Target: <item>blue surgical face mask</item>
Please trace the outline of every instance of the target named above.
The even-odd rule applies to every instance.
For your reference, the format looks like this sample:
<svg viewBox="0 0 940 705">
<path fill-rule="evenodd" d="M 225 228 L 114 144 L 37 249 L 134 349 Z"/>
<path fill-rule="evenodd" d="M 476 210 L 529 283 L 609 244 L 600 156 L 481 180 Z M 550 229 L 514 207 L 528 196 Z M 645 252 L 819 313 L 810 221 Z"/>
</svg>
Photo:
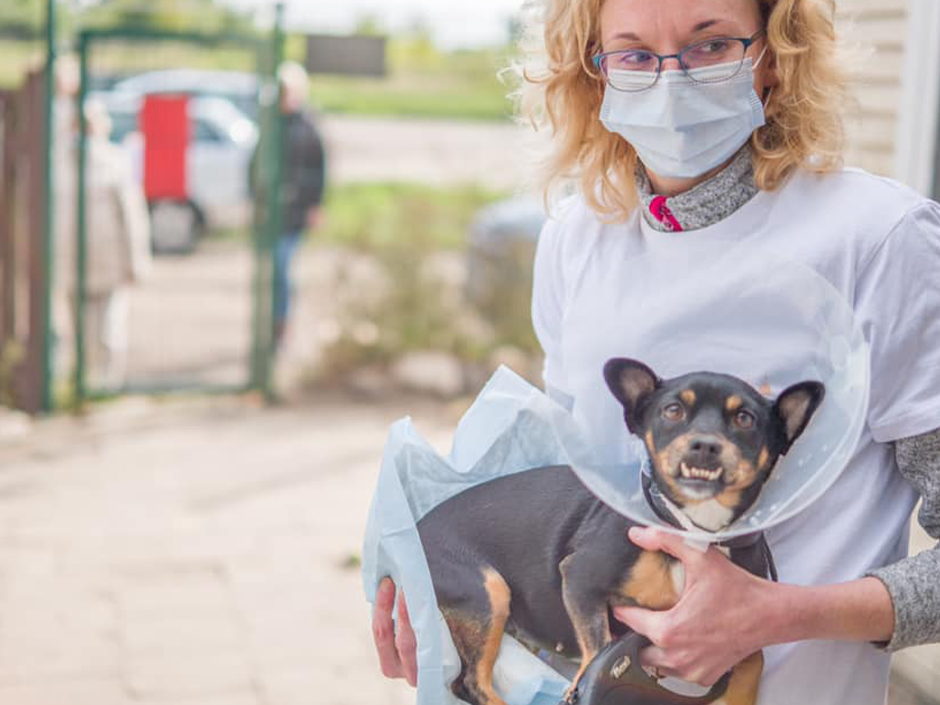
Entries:
<svg viewBox="0 0 940 705">
<path fill-rule="evenodd" d="M 727 67 L 718 66 L 691 70 L 694 80 L 680 70 L 663 71 L 653 87 L 635 92 L 614 89 L 608 82 L 599 118 L 607 129 L 624 137 L 636 150 L 644 166 L 656 175 L 671 178 L 691 178 L 699 176 L 728 160 L 748 139 L 755 129 L 765 124 L 763 106 L 753 87 L 753 69 L 751 59 L 747 57 L 737 74 L 730 79 L 708 83 L 709 77 L 726 73 Z M 642 76 L 630 71 L 615 71 L 611 78 L 619 85 L 645 85 L 649 83 L 649 73 Z"/>
</svg>

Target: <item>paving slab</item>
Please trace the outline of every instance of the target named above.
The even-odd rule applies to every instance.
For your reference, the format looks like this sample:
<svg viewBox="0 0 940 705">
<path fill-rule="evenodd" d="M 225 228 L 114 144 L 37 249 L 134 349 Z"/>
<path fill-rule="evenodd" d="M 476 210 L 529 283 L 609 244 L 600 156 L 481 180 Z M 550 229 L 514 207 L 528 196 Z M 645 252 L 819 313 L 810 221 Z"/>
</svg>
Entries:
<svg viewBox="0 0 940 705">
<path fill-rule="evenodd" d="M 368 607 L 363 596 L 356 561 L 388 426 L 407 412 L 412 413 L 443 448 L 458 416 L 440 403 L 366 403 L 328 398 L 297 407 L 266 409 L 245 396 L 225 399 L 152 402 L 125 401 L 78 420 L 39 422 L 0 453 L 0 702 L 27 705 L 152 703 L 166 705 L 288 705 L 292 703 L 405 702 L 413 698 L 408 687 L 382 678 L 372 651 Z M 347 680 L 365 685 L 350 693 Z"/>
<path fill-rule="evenodd" d="M 0 686 L 0 702 L 18 705 L 132 705 L 134 701 L 125 689 L 123 683 L 115 678 L 110 680 L 77 680 L 62 682 L 35 683 L 13 686 Z M 237 705 L 233 702 L 224 705 Z"/>
</svg>

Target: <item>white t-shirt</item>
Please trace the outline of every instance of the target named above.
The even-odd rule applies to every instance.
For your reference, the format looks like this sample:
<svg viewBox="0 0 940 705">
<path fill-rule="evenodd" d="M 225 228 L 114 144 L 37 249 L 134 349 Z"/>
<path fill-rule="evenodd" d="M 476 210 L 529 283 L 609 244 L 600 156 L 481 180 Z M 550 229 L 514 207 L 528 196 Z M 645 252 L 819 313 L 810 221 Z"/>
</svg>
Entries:
<svg viewBox="0 0 940 705">
<path fill-rule="evenodd" d="M 807 509 L 767 533 L 782 583 L 829 584 L 858 579 L 868 570 L 897 561 L 907 555 L 909 518 L 918 497 L 897 471 L 890 441 L 940 428 L 940 206 L 898 183 L 854 169 L 821 175 L 797 171 L 775 192 L 762 191 L 729 217 L 706 228 L 678 233 L 657 232 L 636 212 L 626 223 L 606 224 L 576 196 L 559 205 L 541 233 L 535 264 L 533 300 L 533 324 L 546 356 L 544 374 L 547 392 L 570 407 L 595 444 L 610 444 L 624 424 L 596 362 L 623 355 L 616 342 L 619 312 L 608 303 L 617 298 L 604 290 L 629 276 L 629 259 L 643 253 L 663 238 L 746 242 L 781 252 L 813 269 L 832 284 L 852 306 L 871 349 L 872 381 L 867 423 L 855 455 L 833 487 Z M 766 648 L 759 705 L 826 704 L 883 705 L 889 670 L 889 655 L 867 643 L 812 641 Z M 601 344 L 576 323 L 590 311 L 590 319 L 610 322 Z M 619 326 L 627 349 L 630 329 Z"/>
</svg>

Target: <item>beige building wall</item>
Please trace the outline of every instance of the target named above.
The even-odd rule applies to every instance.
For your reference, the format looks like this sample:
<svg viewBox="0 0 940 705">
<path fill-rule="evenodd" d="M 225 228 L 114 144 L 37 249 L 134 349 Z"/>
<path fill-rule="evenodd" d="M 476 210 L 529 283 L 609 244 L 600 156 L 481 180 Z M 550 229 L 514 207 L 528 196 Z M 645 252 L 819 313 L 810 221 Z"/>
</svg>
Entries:
<svg viewBox="0 0 940 705">
<path fill-rule="evenodd" d="M 847 141 L 846 164 L 888 176 L 895 176 L 895 163 L 901 106 L 903 102 L 902 71 L 904 64 L 904 49 L 908 34 L 909 0 L 837 0 L 837 29 L 850 58 L 855 102 L 848 106 L 846 125 Z"/>
</svg>

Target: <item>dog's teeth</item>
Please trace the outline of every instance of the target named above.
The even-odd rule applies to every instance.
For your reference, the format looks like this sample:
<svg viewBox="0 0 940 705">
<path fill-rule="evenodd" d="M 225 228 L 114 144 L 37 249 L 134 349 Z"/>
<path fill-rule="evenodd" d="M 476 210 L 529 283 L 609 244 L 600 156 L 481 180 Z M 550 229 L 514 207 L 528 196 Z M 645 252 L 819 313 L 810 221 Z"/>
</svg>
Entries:
<svg viewBox="0 0 940 705">
<path fill-rule="evenodd" d="M 704 468 L 692 466 L 683 461 L 679 465 L 679 470 L 682 477 L 692 479 L 698 479 L 710 481 L 717 480 L 721 475 L 723 470 L 720 467 L 714 470 L 709 470 Z"/>
<path fill-rule="evenodd" d="M 683 476 L 684 477 L 695 479 L 701 479 L 711 481 L 718 479 L 721 475 L 722 469 L 720 468 L 713 470 L 690 466 L 683 462 L 680 465 L 680 469 Z"/>
</svg>

